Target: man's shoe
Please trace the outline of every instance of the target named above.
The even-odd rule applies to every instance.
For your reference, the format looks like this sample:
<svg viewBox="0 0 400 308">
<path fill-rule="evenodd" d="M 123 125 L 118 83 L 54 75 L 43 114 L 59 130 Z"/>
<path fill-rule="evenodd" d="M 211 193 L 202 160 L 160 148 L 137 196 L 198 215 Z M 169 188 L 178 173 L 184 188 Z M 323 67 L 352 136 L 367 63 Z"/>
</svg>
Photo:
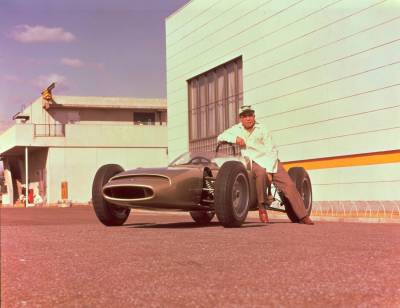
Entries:
<svg viewBox="0 0 400 308">
<path fill-rule="evenodd" d="M 306 216 L 300 220 L 299 223 L 302 224 L 310 225 L 314 225 L 314 223 L 310 218 L 309 216 Z"/>
<path fill-rule="evenodd" d="M 259 217 L 261 222 L 266 224 L 269 223 L 268 217 L 267 213 L 265 209 L 259 209 Z"/>
</svg>

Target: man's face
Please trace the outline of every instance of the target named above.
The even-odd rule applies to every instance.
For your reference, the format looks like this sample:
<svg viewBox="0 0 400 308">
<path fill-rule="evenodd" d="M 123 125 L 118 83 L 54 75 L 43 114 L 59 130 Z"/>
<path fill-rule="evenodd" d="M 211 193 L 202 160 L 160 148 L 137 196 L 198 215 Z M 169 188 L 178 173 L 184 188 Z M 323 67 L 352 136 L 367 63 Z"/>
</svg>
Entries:
<svg viewBox="0 0 400 308">
<path fill-rule="evenodd" d="M 240 120 L 242 124 L 245 129 L 250 129 L 254 126 L 255 122 L 255 114 L 253 113 L 245 113 L 240 116 Z"/>
</svg>

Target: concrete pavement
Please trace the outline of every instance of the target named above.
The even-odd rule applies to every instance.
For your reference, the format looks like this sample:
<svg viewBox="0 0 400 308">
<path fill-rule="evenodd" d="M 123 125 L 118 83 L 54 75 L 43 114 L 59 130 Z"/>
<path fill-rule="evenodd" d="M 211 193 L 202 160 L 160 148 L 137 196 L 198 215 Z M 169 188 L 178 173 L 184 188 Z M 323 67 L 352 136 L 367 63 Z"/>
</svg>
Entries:
<svg viewBox="0 0 400 308">
<path fill-rule="evenodd" d="M 251 214 L 244 226 L 238 229 L 224 229 L 216 221 L 205 227 L 198 227 L 191 220 L 189 215 L 152 212 L 133 212 L 125 225 L 121 227 L 105 227 L 98 222 L 91 208 L 51 208 L 1 209 L 1 293 L 2 307 L 94 307 L 98 306 L 125 307 L 254 307 L 273 306 L 292 307 L 351 306 L 398 307 L 400 303 L 400 224 L 370 224 L 319 222 L 314 227 L 289 223 L 287 219 L 274 221 L 265 227 Z"/>
</svg>

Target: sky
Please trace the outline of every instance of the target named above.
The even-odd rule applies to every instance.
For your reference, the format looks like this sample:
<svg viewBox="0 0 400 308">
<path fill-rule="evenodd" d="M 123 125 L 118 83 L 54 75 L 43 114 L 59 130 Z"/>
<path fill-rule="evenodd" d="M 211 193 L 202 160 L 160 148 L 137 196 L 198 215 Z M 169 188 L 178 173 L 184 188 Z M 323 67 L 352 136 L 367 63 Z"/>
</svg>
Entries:
<svg viewBox="0 0 400 308">
<path fill-rule="evenodd" d="M 57 86 L 53 91 L 54 95 L 166 98 L 165 37 L 165 18 L 184 5 L 188 0 L 10 0 L 0 0 L 0 133 L 13 123 L 12 116 L 38 98 L 42 90 L 55 80 Z"/>
</svg>

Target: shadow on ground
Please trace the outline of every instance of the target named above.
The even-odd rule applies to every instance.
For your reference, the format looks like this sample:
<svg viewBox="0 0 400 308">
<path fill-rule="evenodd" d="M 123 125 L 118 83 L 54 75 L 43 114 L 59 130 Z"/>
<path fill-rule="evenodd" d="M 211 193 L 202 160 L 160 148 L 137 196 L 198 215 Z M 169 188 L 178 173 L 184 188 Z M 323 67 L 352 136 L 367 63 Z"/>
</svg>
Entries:
<svg viewBox="0 0 400 308">
<path fill-rule="evenodd" d="M 165 229 L 187 229 L 202 228 L 219 227 L 223 226 L 218 222 L 212 222 L 208 224 L 203 225 L 192 222 L 179 222 L 177 223 L 161 223 L 163 224 L 155 223 L 134 223 L 122 225 L 125 227 L 132 228 L 144 228 Z M 291 222 L 280 221 L 278 222 L 270 222 L 269 224 L 265 225 L 259 222 L 246 222 L 240 227 L 242 228 L 265 227 L 269 225 L 290 223 Z"/>
</svg>

